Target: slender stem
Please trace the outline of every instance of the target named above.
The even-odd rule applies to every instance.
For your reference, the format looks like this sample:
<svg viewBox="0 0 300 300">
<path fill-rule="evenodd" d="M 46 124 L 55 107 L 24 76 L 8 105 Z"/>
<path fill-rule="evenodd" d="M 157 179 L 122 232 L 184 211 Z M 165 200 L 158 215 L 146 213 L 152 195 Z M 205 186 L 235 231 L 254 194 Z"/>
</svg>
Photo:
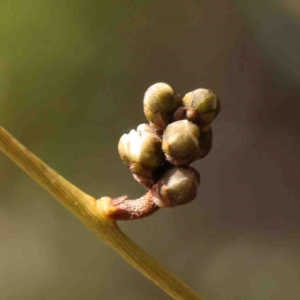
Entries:
<svg viewBox="0 0 300 300">
<path fill-rule="evenodd" d="M 165 269 L 153 258 L 137 245 L 121 231 L 115 222 L 108 216 L 104 212 L 100 201 L 96 201 L 94 197 L 88 195 L 73 185 L 52 169 L 32 153 L 12 136 L 2 127 L 0 127 L 0 149 L 33 179 L 54 196 L 92 231 L 123 257 L 126 261 L 163 290 L 174 299 L 191 300 L 199 300 L 204 299 L 199 296 L 180 280 Z"/>
</svg>

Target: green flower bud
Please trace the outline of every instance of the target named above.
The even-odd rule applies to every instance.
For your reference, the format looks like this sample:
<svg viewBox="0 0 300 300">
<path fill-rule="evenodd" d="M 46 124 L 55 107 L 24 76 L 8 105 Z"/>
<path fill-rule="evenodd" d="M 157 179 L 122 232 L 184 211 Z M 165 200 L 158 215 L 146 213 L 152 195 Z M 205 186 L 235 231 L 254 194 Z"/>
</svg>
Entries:
<svg viewBox="0 0 300 300">
<path fill-rule="evenodd" d="M 152 171 L 163 163 L 163 153 L 161 147 L 161 139 L 151 127 L 150 125 L 146 124 L 142 124 L 137 127 L 137 131 L 131 130 L 129 134 L 124 134 L 120 139 L 118 146 L 119 154 L 121 159 L 124 163 L 134 174 L 135 179 L 146 186 L 150 186 L 153 184 L 152 179 Z"/>
<path fill-rule="evenodd" d="M 186 204 L 190 202 L 195 199 L 197 194 L 197 190 L 200 184 L 200 175 L 194 168 L 190 167 L 173 167 L 164 173 L 158 182 L 153 186 L 152 190 L 153 196 L 153 200 L 157 206 L 162 207 L 170 208 L 176 206 Z"/>
<path fill-rule="evenodd" d="M 167 127 L 163 135 L 162 147 L 168 161 L 172 164 L 178 166 L 182 165 L 186 165 L 190 163 L 196 159 L 199 155 L 200 147 L 199 149 L 200 130 L 198 126 L 187 120 L 181 120 L 172 123 Z"/>
<path fill-rule="evenodd" d="M 179 95 L 174 92 L 171 86 L 165 83 L 156 83 L 148 88 L 144 96 L 144 101 L 143 99 L 144 107 L 144 112 L 147 119 L 154 126 L 159 129 L 165 129 L 168 124 L 172 122 L 173 115 L 177 108 L 182 105 L 182 101 Z"/>
<path fill-rule="evenodd" d="M 218 114 L 220 110 L 220 101 L 212 91 L 205 89 L 201 88 L 188 93 L 184 96 L 183 100 L 183 104 L 186 109 L 186 118 L 194 123 L 198 125 L 202 128 L 208 125 L 215 119 Z"/>
</svg>

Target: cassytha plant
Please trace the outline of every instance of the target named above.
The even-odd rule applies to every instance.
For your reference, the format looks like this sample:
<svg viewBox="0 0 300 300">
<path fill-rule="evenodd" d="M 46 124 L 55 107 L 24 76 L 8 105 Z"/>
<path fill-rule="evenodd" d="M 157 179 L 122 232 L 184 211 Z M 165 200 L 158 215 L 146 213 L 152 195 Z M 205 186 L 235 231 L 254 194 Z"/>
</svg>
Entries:
<svg viewBox="0 0 300 300">
<path fill-rule="evenodd" d="M 147 189 L 146 194 L 138 199 L 130 200 L 126 195 L 117 198 L 103 197 L 98 199 L 85 193 L 77 187 L 72 184 L 37 157 L 2 127 L 0 127 L 0 149 L 5 154 L 34 180 L 55 197 L 84 224 L 100 238 L 118 253 L 130 264 L 174 299 L 191 300 L 199 300 L 203 299 L 179 279 L 169 272 L 121 231 L 116 221 L 123 220 L 133 220 L 149 216 L 161 208 L 171 208 L 188 203 L 195 199 L 200 182 L 200 175 L 190 164 L 199 159 L 203 159 L 210 151 L 212 147 L 212 131 L 211 124 L 220 111 L 220 102 L 212 91 L 205 89 L 197 89 L 188 93 L 182 99 L 167 83 L 156 83 L 147 90 L 144 96 L 144 112 L 149 124 L 142 124 L 121 137 L 118 146 L 119 153 L 122 160 L 132 173 L 134 178 Z"/>
</svg>

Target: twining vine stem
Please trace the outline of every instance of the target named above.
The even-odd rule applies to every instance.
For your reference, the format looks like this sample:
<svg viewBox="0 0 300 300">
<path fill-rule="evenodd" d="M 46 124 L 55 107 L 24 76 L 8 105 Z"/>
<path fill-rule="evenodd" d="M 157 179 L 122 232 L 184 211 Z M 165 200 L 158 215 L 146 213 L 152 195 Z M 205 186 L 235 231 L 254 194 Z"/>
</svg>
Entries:
<svg viewBox="0 0 300 300">
<path fill-rule="evenodd" d="M 120 230 L 115 221 L 110 218 L 104 211 L 100 201 L 98 201 L 93 197 L 85 193 L 65 179 L 32 153 L 9 133 L 2 127 L 0 127 L 0 149 L 5 154 L 17 165 L 33 179 L 52 195 L 78 218 L 81 222 L 118 253 L 130 264 L 174 299 L 191 300 L 204 300 L 199 296 L 183 282 L 165 269 L 159 263 L 136 244 Z"/>
</svg>

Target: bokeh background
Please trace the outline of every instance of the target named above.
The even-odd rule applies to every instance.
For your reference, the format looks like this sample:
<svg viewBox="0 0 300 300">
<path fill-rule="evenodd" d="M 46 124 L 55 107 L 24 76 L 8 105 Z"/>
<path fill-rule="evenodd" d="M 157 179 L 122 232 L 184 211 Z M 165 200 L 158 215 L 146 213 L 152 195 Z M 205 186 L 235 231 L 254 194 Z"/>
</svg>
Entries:
<svg viewBox="0 0 300 300">
<path fill-rule="evenodd" d="M 107 195 L 114 197 L 127 194 L 134 199 L 145 192 L 133 179 L 118 157 L 117 144 L 120 136 L 145 121 L 142 111 L 142 95 L 152 83 L 163 81 L 172 85 L 182 95 L 199 87 L 211 88 L 222 100 L 222 110 L 214 125 L 214 148 L 206 159 L 193 165 L 201 173 L 202 181 L 197 200 L 187 206 L 168 211 L 161 211 L 144 220 L 119 224 L 130 237 L 207 299 L 216 300 L 231 300 L 300 299 L 300 293 L 300 183 L 300 128 L 299 124 L 300 96 L 300 4 L 297 0 L 249 1 L 239 0 L 205 1 L 113 1 L 0 0 L 0 123 L 31 150 L 61 174 L 88 193 L 97 197 Z M 2 154 L 0 160 L 0 298 L 4 300 L 99 299 L 170 299 L 163 292 L 137 272 L 90 232 L 64 208 Z"/>
</svg>

